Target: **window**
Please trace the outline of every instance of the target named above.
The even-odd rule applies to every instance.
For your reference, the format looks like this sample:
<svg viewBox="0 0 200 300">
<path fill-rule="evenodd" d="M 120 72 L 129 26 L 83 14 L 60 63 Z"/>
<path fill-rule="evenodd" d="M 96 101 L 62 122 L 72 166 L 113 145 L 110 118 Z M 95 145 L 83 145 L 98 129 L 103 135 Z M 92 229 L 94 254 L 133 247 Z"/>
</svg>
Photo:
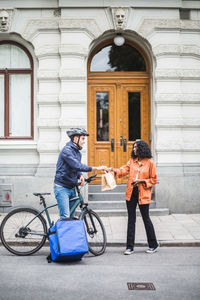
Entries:
<svg viewBox="0 0 200 300">
<path fill-rule="evenodd" d="M 33 66 L 32 59 L 29 53 L 25 48 L 18 44 L 13 42 L 9 42 L 0 42 L 0 116 L 1 114 L 0 123 L 0 138 L 33 138 Z"/>
<path fill-rule="evenodd" d="M 146 64 L 144 59 L 137 49 L 127 44 L 125 44 L 122 46 L 117 46 L 113 44 L 109 45 L 105 46 L 107 47 L 102 48 L 93 56 L 90 67 L 90 71 L 93 72 L 117 72 L 122 71 L 120 72 L 133 71 L 142 71 L 142 72 L 146 71 Z"/>
</svg>

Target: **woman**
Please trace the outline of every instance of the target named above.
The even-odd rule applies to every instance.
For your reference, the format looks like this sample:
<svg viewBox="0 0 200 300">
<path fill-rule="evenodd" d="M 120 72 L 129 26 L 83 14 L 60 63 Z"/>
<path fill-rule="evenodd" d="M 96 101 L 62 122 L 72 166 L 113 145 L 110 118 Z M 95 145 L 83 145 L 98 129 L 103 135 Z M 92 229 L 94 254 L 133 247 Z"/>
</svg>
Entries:
<svg viewBox="0 0 200 300">
<path fill-rule="evenodd" d="M 153 253 L 157 251 L 159 246 L 156 238 L 154 229 L 153 225 L 149 216 L 149 207 L 151 199 L 152 188 L 157 182 L 156 166 L 152 159 L 151 151 L 148 146 L 146 142 L 140 140 L 133 143 L 133 148 L 130 159 L 127 164 L 123 166 L 119 169 L 112 168 L 109 170 L 113 170 L 117 178 L 119 178 L 129 174 L 129 176 L 126 191 L 126 203 L 128 214 L 128 219 L 127 240 L 126 249 L 124 253 L 126 255 L 132 254 L 134 251 L 135 234 L 136 212 L 136 207 L 138 203 L 144 224 L 146 232 L 149 248 L 146 252 L 149 253 Z"/>
</svg>

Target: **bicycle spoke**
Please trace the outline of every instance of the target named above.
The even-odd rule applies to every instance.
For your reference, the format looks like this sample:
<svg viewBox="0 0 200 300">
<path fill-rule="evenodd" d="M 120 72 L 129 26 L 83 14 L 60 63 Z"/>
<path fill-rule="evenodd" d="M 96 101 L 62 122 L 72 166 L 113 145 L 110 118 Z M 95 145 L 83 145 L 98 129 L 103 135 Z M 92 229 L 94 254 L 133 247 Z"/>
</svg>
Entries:
<svg viewBox="0 0 200 300">
<path fill-rule="evenodd" d="M 106 236 L 104 227 L 100 219 L 97 214 L 92 211 L 85 213 L 83 218 L 84 220 L 87 235 L 90 251 L 90 252 L 94 254 L 95 255 L 99 255 L 104 253 L 106 246 Z"/>
<path fill-rule="evenodd" d="M 29 209 L 17 209 L 9 214 L 8 214 L 6 218 L 2 221 L 1 230 L 1 236 L 2 242 L 7 249 L 11 252 L 18 255 L 26 255 L 31 254 L 39 250 L 44 243 L 46 238 L 46 225 L 41 217 L 34 218 L 37 213 L 36 211 Z"/>
</svg>

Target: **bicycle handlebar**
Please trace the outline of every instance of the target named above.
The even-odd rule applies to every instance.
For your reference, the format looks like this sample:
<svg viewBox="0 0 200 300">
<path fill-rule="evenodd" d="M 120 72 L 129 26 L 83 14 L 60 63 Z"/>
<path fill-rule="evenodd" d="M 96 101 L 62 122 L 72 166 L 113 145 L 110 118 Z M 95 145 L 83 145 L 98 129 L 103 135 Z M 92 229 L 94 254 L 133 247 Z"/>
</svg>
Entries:
<svg viewBox="0 0 200 300">
<path fill-rule="evenodd" d="M 87 178 L 84 178 L 86 183 L 90 183 L 93 179 L 94 181 L 94 178 L 97 176 L 96 171 L 93 175 Z M 79 186 L 81 185 L 81 182 L 80 182 L 76 185 Z"/>
</svg>

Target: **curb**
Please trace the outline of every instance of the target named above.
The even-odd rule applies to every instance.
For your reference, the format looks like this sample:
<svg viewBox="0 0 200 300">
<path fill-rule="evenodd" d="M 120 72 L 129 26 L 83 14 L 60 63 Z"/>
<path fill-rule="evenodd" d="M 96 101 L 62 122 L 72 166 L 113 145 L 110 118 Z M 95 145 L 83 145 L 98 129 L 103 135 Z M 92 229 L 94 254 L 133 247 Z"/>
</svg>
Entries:
<svg viewBox="0 0 200 300">
<path fill-rule="evenodd" d="M 165 241 L 159 242 L 160 247 L 200 247 L 200 240 L 196 240 L 198 241 Z M 126 243 L 124 242 L 107 242 L 106 246 L 109 247 L 126 247 Z M 135 243 L 135 247 L 148 247 L 148 246 L 147 242 L 144 242 L 140 241 L 142 242 L 137 242 Z M 49 245 L 48 241 L 46 241 L 43 247 L 49 247 Z M 0 247 L 3 247 L 3 245 L 0 241 Z M 28 244 L 31 245 L 31 243 Z"/>
<path fill-rule="evenodd" d="M 164 241 L 160 242 L 159 240 L 159 243 L 160 247 L 200 247 L 200 241 L 193 241 L 195 242 L 187 241 Z M 126 247 L 126 243 L 118 242 L 107 242 L 107 247 Z M 136 242 L 135 245 L 135 247 L 148 247 L 148 246 L 147 242 Z"/>
</svg>

